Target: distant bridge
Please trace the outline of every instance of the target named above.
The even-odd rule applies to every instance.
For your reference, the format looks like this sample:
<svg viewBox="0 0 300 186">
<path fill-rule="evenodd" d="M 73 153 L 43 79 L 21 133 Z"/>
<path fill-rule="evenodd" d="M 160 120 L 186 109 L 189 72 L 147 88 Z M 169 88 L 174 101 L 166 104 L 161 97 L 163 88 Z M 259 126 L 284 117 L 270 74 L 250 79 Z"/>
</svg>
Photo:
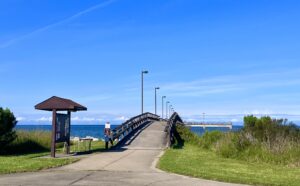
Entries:
<svg viewBox="0 0 300 186">
<path fill-rule="evenodd" d="M 232 130 L 233 126 L 232 122 L 211 123 L 191 122 L 185 122 L 185 125 L 191 127 L 201 127 L 205 129 L 206 128 L 230 128 L 228 129 Z"/>
</svg>

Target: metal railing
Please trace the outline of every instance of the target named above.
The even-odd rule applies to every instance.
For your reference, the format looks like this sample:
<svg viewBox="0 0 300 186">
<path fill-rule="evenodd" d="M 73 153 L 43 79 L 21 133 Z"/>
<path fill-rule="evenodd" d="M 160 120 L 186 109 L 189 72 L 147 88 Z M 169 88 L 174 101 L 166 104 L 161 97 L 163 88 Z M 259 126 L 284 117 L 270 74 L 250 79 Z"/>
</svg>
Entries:
<svg viewBox="0 0 300 186">
<path fill-rule="evenodd" d="M 174 112 L 176 113 L 173 113 L 173 114 L 168 121 L 168 123 L 166 127 L 165 132 L 167 132 L 167 146 L 170 147 L 175 143 L 175 133 L 177 132 L 176 127 L 176 125 L 184 125 L 184 124 L 181 118 L 178 114 L 178 113 Z"/>
<path fill-rule="evenodd" d="M 136 129 L 146 122 L 153 121 L 159 121 L 160 117 L 157 115 L 150 113 L 145 113 L 140 115 L 139 115 L 128 120 L 116 128 L 112 130 L 112 140 L 115 141 L 117 140 L 117 143 L 121 142 L 124 138 L 130 134 Z"/>
</svg>

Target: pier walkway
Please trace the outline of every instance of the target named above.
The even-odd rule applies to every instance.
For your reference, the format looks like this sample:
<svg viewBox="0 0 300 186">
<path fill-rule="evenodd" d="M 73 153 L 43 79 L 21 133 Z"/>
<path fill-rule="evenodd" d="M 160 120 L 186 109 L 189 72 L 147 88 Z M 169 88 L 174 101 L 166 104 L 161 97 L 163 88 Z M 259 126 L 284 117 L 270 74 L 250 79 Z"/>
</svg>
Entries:
<svg viewBox="0 0 300 186">
<path fill-rule="evenodd" d="M 165 130 L 166 122 L 154 121 L 156 122 L 150 122 L 141 128 L 139 132 L 135 132 L 123 145 L 111 151 L 89 155 L 78 162 L 64 167 L 33 173 L 25 173 L 0 176 L 0 186 L 17 185 L 25 185 L 40 186 L 47 185 L 51 186 L 58 185 L 66 185 L 113 186 L 147 186 L 163 186 L 180 185 L 191 186 L 195 185 L 200 186 L 224 186 L 235 185 L 187 177 L 163 172 L 155 168 L 159 158 L 163 153 L 166 147 L 166 134 Z"/>
</svg>

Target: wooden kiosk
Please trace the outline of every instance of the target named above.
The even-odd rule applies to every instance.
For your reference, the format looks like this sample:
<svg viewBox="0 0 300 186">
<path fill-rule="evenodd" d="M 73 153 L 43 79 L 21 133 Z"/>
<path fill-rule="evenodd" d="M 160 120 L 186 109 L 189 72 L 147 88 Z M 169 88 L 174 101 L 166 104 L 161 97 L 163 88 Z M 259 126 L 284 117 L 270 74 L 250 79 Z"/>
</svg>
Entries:
<svg viewBox="0 0 300 186">
<path fill-rule="evenodd" d="M 70 151 L 70 138 L 71 116 L 71 112 L 84 111 L 88 110 L 87 109 L 87 108 L 71 100 L 54 96 L 40 103 L 35 106 L 35 109 L 40 110 L 48 111 L 52 111 L 52 129 L 51 150 L 51 157 L 55 158 L 56 147 L 56 143 L 66 142 L 67 146 L 67 152 L 69 155 Z M 66 113 L 68 114 L 56 113 L 58 112 L 62 112 L 64 111 L 68 112 Z"/>
</svg>

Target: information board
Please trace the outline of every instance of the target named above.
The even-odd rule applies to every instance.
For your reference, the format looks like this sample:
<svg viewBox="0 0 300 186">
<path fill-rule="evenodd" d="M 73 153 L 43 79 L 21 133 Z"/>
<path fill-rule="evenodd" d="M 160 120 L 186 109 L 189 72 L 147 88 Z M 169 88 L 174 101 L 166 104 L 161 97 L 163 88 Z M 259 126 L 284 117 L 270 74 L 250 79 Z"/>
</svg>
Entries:
<svg viewBox="0 0 300 186">
<path fill-rule="evenodd" d="M 67 142 L 69 140 L 70 136 L 70 120 L 69 115 L 65 114 L 56 114 L 56 140 L 55 138 L 56 143 Z"/>
</svg>

